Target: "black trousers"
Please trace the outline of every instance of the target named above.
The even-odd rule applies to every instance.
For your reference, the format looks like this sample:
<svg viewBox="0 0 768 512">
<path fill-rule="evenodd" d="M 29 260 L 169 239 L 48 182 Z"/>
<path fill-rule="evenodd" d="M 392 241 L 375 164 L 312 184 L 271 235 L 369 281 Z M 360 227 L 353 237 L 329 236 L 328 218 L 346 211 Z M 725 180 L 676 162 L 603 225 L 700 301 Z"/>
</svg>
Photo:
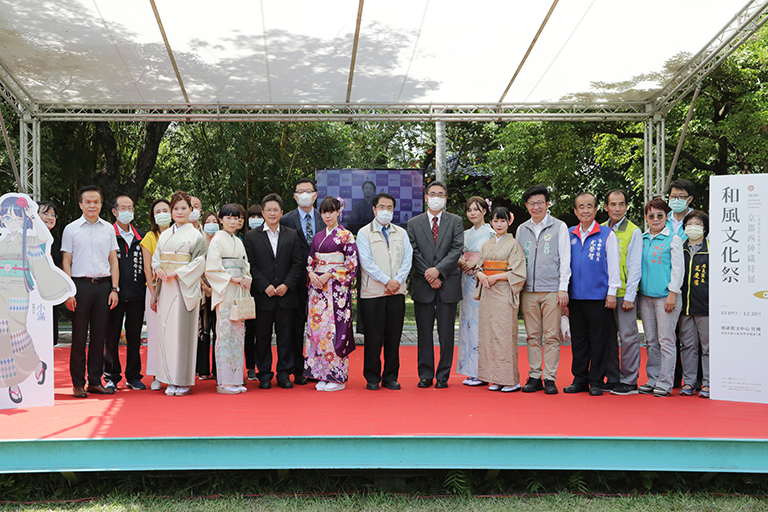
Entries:
<svg viewBox="0 0 768 512">
<path fill-rule="evenodd" d="M 605 307 L 605 300 L 570 300 L 569 305 L 569 315 L 572 339 L 572 364 L 573 384 L 601 385 L 606 371 L 607 360 L 609 351 L 608 346 L 615 329 L 612 311 Z M 615 337 L 613 343 L 616 344 Z"/>
<path fill-rule="evenodd" d="M 125 316 L 126 348 L 126 358 L 125 377 L 128 381 L 142 378 L 140 353 L 141 339 L 141 331 L 144 318 L 145 301 L 120 301 L 116 307 L 110 311 L 105 340 L 104 365 L 104 377 L 116 384 L 121 380 L 122 369 L 119 357 L 119 343 L 123 320 Z"/>
<path fill-rule="evenodd" d="M 196 359 L 196 373 L 200 376 L 209 376 L 216 377 L 215 342 L 216 344 L 216 314 L 215 310 L 211 310 L 211 299 L 207 297 L 204 305 L 201 305 L 199 311 L 198 334 L 198 339 Z"/>
<path fill-rule="evenodd" d="M 366 381 L 371 384 L 377 384 L 381 382 L 396 382 L 399 374 L 399 347 L 401 339 L 405 310 L 405 295 L 399 294 L 375 298 L 359 299 L 358 304 L 358 310 L 365 324 L 368 328 L 364 336 L 364 362 L 363 371 Z M 383 373 L 381 360 L 382 346 L 384 358 Z"/>
<path fill-rule="evenodd" d="M 53 345 L 56 346 L 59 340 L 59 325 L 60 313 L 59 309 L 60 305 L 52 306 L 53 330 Z"/>
<path fill-rule="evenodd" d="M 434 301 L 428 303 L 414 302 L 414 310 L 417 327 L 417 343 L 418 373 L 420 379 L 427 379 L 448 380 L 453 360 L 456 310 L 457 312 L 457 303 L 444 303 L 436 292 Z M 440 349 L 440 356 L 436 372 L 434 364 L 434 348 L 433 331 L 436 319 Z"/>
<path fill-rule="evenodd" d="M 288 381 L 292 373 L 303 375 L 303 359 L 301 365 L 301 370 L 295 370 L 294 365 L 295 360 L 291 338 L 295 317 L 295 308 L 283 309 L 278 303 L 273 310 L 257 310 L 255 358 L 258 371 L 258 378 L 260 382 L 271 381 L 274 375 L 272 371 L 272 363 L 273 359 L 271 347 L 272 329 L 274 324 L 277 341 L 277 360 L 276 369 L 278 382 Z"/>
<path fill-rule="evenodd" d="M 84 387 L 86 383 L 86 377 L 89 385 L 96 386 L 102 384 L 101 379 L 104 368 L 104 343 L 108 318 L 110 311 L 108 302 L 111 289 L 111 283 L 109 279 L 97 284 L 92 283 L 90 279 L 78 278 L 72 278 L 77 288 L 76 299 L 76 307 L 72 317 L 72 340 L 70 356 L 70 374 L 74 387 Z M 87 376 L 86 373 L 86 347 L 87 351 Z M 89 330 L 91 340 L 87 343 Z"/>
<path fill-rule="evenodd" d="M 304 361 L 304 351 L 305 331 L 307 320 L 307 311 L 308 291 L 307 287 L 300 284 L 297 289 L 297 296 L 299 304 L 295 309 L 293 314 L 291 334 L 291 352 L 293 372 L 296 377 L 303 377 Z M 306 274 L 303 278 L 306 283 Z M 300 277 L 300 283 L 302 278 Z"/>
<path fill-rule="evenodd" d="M 255 369 L 255 348 L 256 326 L 256 319 L 251 319 L 244 322 L 245 328 L 244 346 L 245 358 L 245 364 L 246 370 L 251 370 Z"/>
</svg>

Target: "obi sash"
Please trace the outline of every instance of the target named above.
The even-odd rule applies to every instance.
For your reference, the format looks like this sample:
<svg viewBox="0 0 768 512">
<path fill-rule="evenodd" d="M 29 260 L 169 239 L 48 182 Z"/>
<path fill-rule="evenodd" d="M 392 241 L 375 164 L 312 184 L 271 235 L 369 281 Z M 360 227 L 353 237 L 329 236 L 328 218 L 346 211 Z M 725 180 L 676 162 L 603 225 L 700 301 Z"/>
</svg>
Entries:
<svg viewBox="0 0 768 512">
<path fill-rule="evenodd" d="M 161 252 L 161 268 L 165 271 L 173 270 L 175 271 L 191 262 L 191 254 L 185 253 Z"/>
<path fill-rule="evenodd" d="M 241 278 L 245 276 L 245 274 L 243 266 L 244 260 L 240 258 L 230 257 L 222 257 L 222 264 L 224 269 L 231 277 L 236 278 Z"/>
<path fill-rule="evenodd" d="M 483 262 L 483 273 L 490 276 L 505 273 L 508 271 L 508 267 L 509 265 L 508 261 L 501 261 L 487 260 Z"/>
<path fill-rule="evenodd" d="M 317 252 L 314 257 L 316 264 L 315 269 L 315 273 L 320 274 L 327 273 L 340 268 L 343 264 L 345 260 L 345 257 L 343 253 L 321 253 Z M 340 273 L 346 269 L 340 269 Z"/>
</svg>

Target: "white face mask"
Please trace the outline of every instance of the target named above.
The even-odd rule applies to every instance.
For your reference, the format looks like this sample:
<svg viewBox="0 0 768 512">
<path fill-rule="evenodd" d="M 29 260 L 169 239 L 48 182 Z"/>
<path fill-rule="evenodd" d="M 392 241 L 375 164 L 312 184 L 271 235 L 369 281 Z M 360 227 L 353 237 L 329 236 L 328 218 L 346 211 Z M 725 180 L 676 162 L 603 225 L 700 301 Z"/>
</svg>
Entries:
<svg viewBox="0 0 768 512">
<path fill-rule="evenodd" d="M 248 222 L 249 224 L 249 228 L 251 229 L 255 229 L 263 225 L 264 223 L 264 218 L 260 218 L 256 217 L 258 218 L 249 218 Z"/>
<path fill-rule="evenodd" d="M 129 211 L 120 211 L 117 218 L 118 222 L 122 224 L 130 224 L 134 218 L 134 213 Z"/>
<path fill-rule="evenodd" d="M 304 208 L 309 207 L 313 204 L 313 197 L 314 193 L 304 192 L 306 193 L 296 194 L 297 202 L 299 206 Z"/>
<path fill-rule="evenodd" d="M 430 210 L 435 211 L 440 211 L 444 208 L 446 200 L 445 198 L 437 197 L 428 197 L 428 205 Z"/>
<path fill-rule="evenodd" d="M 392 220 L 393 216 L 393 212 L 386 210 L 377 210 L 376 218 L 379 223 L 384 226 L 388 225 Z"/>
<path fill-rule="evenodd" d="M 220 230 L 219 225 L 216 223 L 208 223 L 203 226 L 204 231 L 210 236 L 214 235 L 214 234 Z"/>
<path fill-rule="evenodd" d="M 190 214 L 189 217 L 189 222 L 196 222 L 200 219 L 201 213 L 201 211 L 197 209 L 193 209 Z"/>
<path fill-rule="evenodd" d="M 171 222 L 172 218 L 170 212 L 162 212 L 155 215 L 155 220 L 158 225 L 162 227 L 169 226 Z"/>
<path fill-rule="evenodd" d="M 685 234 L 687 235 L 689 239 L 696 240 L 702 238 L 704 234 L 704 230 L 703 226 L 688 224 L 684 229 Z"/>
</svg>

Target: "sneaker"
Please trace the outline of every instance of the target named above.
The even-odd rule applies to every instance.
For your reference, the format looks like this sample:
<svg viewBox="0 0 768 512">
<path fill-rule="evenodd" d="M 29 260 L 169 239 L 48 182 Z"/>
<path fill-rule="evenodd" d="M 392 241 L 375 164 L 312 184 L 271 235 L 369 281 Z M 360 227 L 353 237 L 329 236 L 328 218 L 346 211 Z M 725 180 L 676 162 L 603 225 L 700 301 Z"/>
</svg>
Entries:
<svg viewBox="0 0 768 512">
<path fill-rule="evenodd" d="M 248 369 L 247 372 L 247 380 L 249 381 L 253 381 L 257 380 L 257 376 L 255 370 L 256 369 Z"/>
<path fill-rule="evenodd" d="M 656 397 L 668 397 L 671 395 L 670 391 L 660 388 L 655 388 L 653 392 L 653 396 Z"/>
<path fill-rule="evenodd" d="M 489 391 L 500 391 L 502 388 L 503 387 L 497 384 L 491 384 L 488 388 Z"/>
<path fill-rule="evenodd" d="M 699 393 L 699 397 L 709 399 L 710 397 L 710 391 L 709 386 L 703 386 Z"/>
<path fill-rule="evenodd" d="M 611 390 L 610 393 L 616 395 L 629 395 L 638 394 L 638 389 L 637 385 L 630 385 L 621 383 Z"/>
<path fill-rule="evenodd" d="M 526 383 L 521 390 L 525 393 L 530 393 L 542 390 L 544 390 L 544 386 L 540 378 L 529 378 Z"/>
<path fill-rule="evenodd" d="M 607 382 L 601 385 L 603 390 L 609 391 L 617 387 L 620 384 L 617 382 Z"/>
<path fill-rule="evenodd" d="M 103 388 L 114 391 L 118 390 L 116 385 L 113 381 L 109 380 L 106 380 Z"/>
<path fill-rule="evenodd" d="M 544 393 L 550 395 L 558 394 L 558 392 L 559 392 L 554 380 L 549 380 L 545 379 L 544 382 Z"/>
<path fill-rule="evenodd" d="M 175 392 L 175 396 L 182 396 L 186 395 L 190 393 L 191 389 L 188 385 L 184 387 L 177 387 Z"/>
<path fill-rule="evenodd" d="M 679 394 L 681 396 L 691 396 L 695 393 L 693 387 L 688 384 L 686 384 L 680 389 Z"/>
<path fill-rule="evenodd" d="M 151 384 L 150 387 L 151 390 L 156 391 L 161 390 L 162 388 L 161 382 L 155 378 Z"/>
<path fill-rule="evenodd" d="M 516 385 L 510 386 L 506 386 L 502 387 L 501 392 L 506 393 L 512 392 L 519 391 L 522 389 L 519 383 Z"/>
<path fill-rule="evenodd" d="M 177 390 L 176 386 L 170 385 L 168 385 L 165 391 L 165 394 L 168 396 L 175 396 L 176 390 Z"/>
<path fill-rule="evenodd" d="M 644 385 L 639 386 L 638 390 L 640 394 L 653 394 L 654 390 L 654 386 L 648 384 L 644 384 Z"/>
<path fill-rule="evenodd" d="M 316 387 L 316 390 L 320 391 L 324 391 L 328 383 L 325 381 L 318 381 L 315 387 Z"/>
<path fill-rule="evenodd" d="M 335 391 L 339 391 L 345 389 L 345 383 L 328 382 L 325 387 L 324 390 L 330 392 Z"/>
<path fill-rule="evenodd" d="M 131 379 L 126 382 L 126 387 L 133 390 L 146 390 L 146 386 L 138 379 Z"/>
<path fill-rule="evenodd" d="M 239 388 L 238 386 L 234 385 L 226 385 L 224 386 L 217 386 L 217 393 L 224 394 L 232 394 L 230 395 L 238 394 L 240 393 Z"/>
</svg>

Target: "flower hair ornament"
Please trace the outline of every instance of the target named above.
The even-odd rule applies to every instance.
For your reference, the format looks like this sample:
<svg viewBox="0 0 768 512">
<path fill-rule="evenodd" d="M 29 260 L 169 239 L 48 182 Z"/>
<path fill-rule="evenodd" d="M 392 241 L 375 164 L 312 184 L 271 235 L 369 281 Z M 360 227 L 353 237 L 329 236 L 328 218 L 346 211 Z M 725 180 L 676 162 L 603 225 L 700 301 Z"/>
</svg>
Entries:
<svg viewBox="0 0 768 512">
<path fill-rule="evenodd" d="M 28 204 L 26 198 L 22 197 L 18 197 L 16 201 L 16 204 L 21 208 L 27 208 Z"/>
<path fill-rule="evenodd" d="M 489 198 L 485 198 L 484 200 L 487 205 L 488 209 L 488 211 L 491 211 L 492 209 L 492 203 L 490 199 Z"/>
</svg>

